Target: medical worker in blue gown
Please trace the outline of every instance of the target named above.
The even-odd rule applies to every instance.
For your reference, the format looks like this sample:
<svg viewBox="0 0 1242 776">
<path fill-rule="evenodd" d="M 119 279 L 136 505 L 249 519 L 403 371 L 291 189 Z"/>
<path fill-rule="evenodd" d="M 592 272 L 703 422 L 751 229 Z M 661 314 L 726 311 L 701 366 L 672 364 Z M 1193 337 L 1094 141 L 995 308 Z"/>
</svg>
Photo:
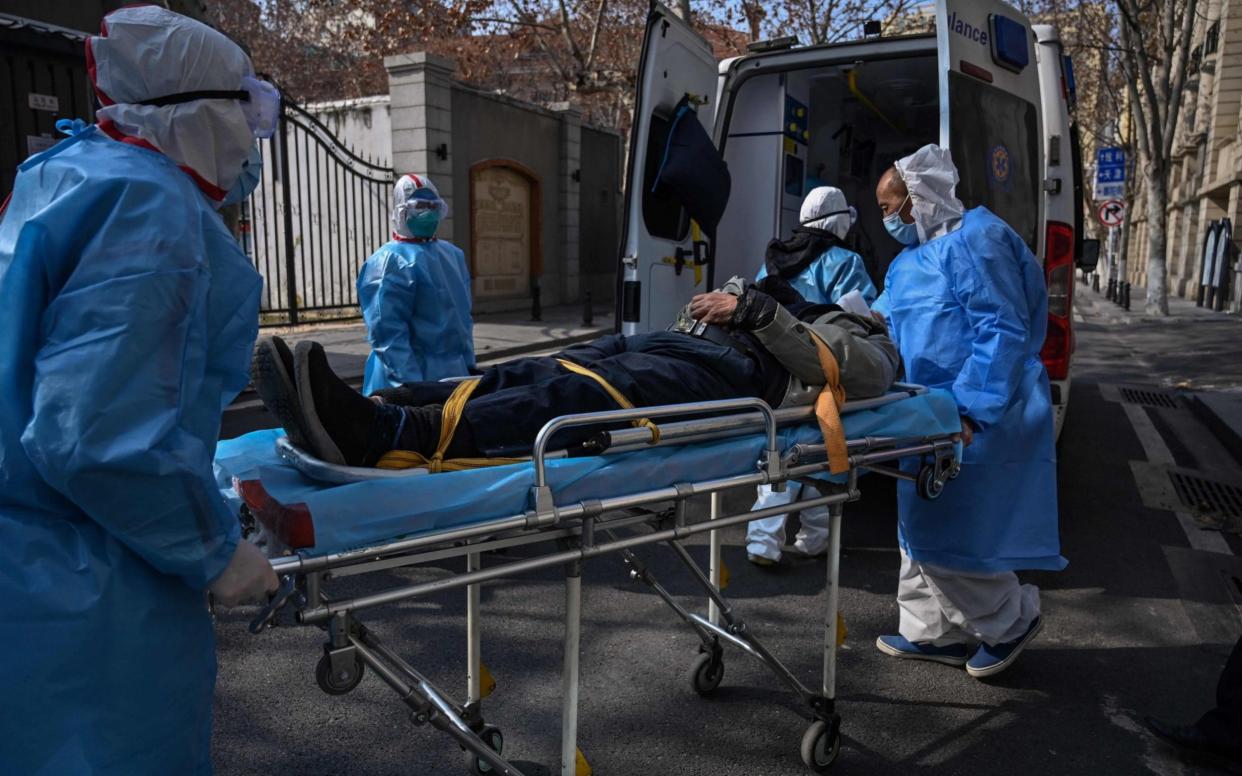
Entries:
<svg viewBox="0 0 1242 776">
<path fill-rule="evenodd" d="M 835 187 L 821 186 L 810 191 L 801 206 L 799 224 L 790 240 L 772 240 L 767 247 L 764 265 L 757 274 L 756 282 L 769 275 L 780 275 L 809 303 L 834 304 L 853 291 L 868 305 L 875 301 L 877 294 L 861 256 L 845 247 L 843 241 L 856 219 L 856 211 L 847 203 L 844 193 Z M 758 566 L 771 566 L 781 560 L 787 514 L 750 521 L 747 534 L 747 558 Z M 829 514 L 826 507 L 813 507 L 799 512 L 801 526 L 793 547 L 800 554 L 814 556 L 826 553 L 829 537 Z M 783 505 L 801 497 L 802 485 L 791 482 L 783 493 L 774 492 L 768 484 L 759 487 L 754 509 Z"/>
<path fill-rule="evenodd" d="M 879 307 L 884 309 L 903 359 L 907 380 L 952 392 L 962 418 L 962 471 L 934 502 L 918 498 L 913 483 L 901 482 L 898 493 L 901 566 L 898 588 L 899 634 L 880 636 L 876 646 L 888 655 L 964 666 L 973 677 L 991 676 L 1007 668 L 1042 628 L 1038 588 L 1018 582 L 1017 569 L 1061 570 L 1067 563 L 1060 555 L 1053 422 L 1048 378 L 1040 357 L 1047 321 L 1047 293 L 1040 266 L 1019 235 L 983 206 L 966 211 L 954 193 L 959 176 L 948 151 L 931 144 L 898 161 L 880 180 L 876 195 L 889 233 L 905 246 L 889 267 Z"/>
<path fill-rule="evenodd" d="M 366 260 L 356 284 L 372 350 L 365 367 L 364 394 L 410 382 L 432 381 L 470 374 L 475 365 L 471 311 L 471 280 L 463 252 L 456 246 L 435 236 L 441 221 L 447 216 L 447 205 L 430 179 L 423 175 L 405 174 L 395 185 L 391 222 L 394 238 Z"/>
<path fill-rule="evenodd" d="M 207 591 L 224 604 L 260 599 L 278 583 L 258 548 L 239 539 L 239 522 L 218 493 L 211 466 L 223 408 L 246 386 L 262 283 L 215 210 L 235 185 L 256 137 L 274 129 L 280 94 L 254 77 L 250 61 L 236 45 L 207 26 L 153 5 L 120 9 L 104 17 L 103 33 L 87 42 L 87 58 L 99 102 L 98 125 L 62 122 L 72 136 L 20 165 L 9 204 L 0 219 L 0 615 L 7 634 L 0 644 L 4 699 L 0 706 L 0 774 L 197 774 L 210 772 L 212 696 L 216 666 Z"/>
</svg>

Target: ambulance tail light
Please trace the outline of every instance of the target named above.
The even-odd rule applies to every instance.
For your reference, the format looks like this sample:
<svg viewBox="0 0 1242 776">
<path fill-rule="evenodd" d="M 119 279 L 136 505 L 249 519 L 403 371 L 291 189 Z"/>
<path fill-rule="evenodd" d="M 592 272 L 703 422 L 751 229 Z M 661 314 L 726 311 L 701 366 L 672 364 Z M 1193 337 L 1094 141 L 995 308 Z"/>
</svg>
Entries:
<svg viewBox="0 0 1242 776">
<path fill-rule="evenodd" d="M 1065 380 L 1068 376 L 1070 359 L 1073 347 L 1071 321 L 1073 278 L 1074 232 L 1071 226 L 1058 222 L 1048 222 L 1045 245 L 1045 272 L 1049 303 L 1047 334 L 1040 354 L 1051 380 Z"/>
</svg>

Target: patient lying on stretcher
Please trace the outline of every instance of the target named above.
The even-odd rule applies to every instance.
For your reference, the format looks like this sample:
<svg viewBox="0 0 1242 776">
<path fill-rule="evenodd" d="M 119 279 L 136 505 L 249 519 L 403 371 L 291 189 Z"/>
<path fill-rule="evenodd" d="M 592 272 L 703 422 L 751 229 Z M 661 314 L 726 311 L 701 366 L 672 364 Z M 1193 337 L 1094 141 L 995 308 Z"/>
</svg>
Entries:
<svg viewBox="0 0 1242 776">
<path fill-rule="evenodd" d="M 458 385 L 441 382 L 412 383 L 364 397 L 334 374 L 319 343 L 301 342 L 293 353 L 278 337 L 263 338 L 256 351 L 252 374 L 257 391 L 295 445 L 330 463 L 373 467 L 389 450 L 411 451 L 429 459 L 439 451 L 443 459 L 504 457 L 529 454 L 539 428 L 558 415 L 614 410 L 627 402 L 637 407 L 757 396 L 775 407 L 813 403 L 826 381 L 823 344 L 839 369 L 839 384 L 850 399 L 881 395 L 894 381 L 900 357 L 883 324 L 828 305 L 810 305 L 779 278 L 766 278 L 758 285 L 734 277 L 720 291 L 695 296 L 670 330 L 632 336 L 608 335 L 548 357 L 519 358 L 487 368 L 480 378 L 444 445 L 441 440 L 445 405 Z M 600 429 L 570 428 L 557 435 L 558 448 L 580 444 Z"/>
</svg>

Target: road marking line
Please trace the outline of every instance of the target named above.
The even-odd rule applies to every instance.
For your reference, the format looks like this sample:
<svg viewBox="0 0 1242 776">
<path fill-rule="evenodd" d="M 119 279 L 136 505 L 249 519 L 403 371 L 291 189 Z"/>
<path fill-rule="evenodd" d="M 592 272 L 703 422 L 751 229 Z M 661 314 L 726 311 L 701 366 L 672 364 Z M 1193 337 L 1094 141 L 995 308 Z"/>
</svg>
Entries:
<svg viewBox="0 0 1242 776">
<path fill-rule="evenodd" d="M 1124 403 L 1122 406 L 1150 462 L 1172 466 L 1176 464 L 1171 452 L 1144 409 L 1138 405 Z M 1220 533 L 1202 529 L 1186 512 L 1174 512 L 1193 549 L 1232 555 L 1232 549 Z"/>
</svg>

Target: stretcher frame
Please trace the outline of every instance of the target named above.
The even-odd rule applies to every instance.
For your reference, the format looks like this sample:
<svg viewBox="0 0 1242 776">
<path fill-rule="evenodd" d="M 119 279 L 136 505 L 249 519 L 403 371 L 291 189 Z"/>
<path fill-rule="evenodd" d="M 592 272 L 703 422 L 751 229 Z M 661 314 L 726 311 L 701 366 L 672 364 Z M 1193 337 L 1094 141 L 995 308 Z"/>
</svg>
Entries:
<svg viewBox="0 0 1242 776">
<path fill-rule="evenodd" d="M 723 645 L 730 644 L 765 664 L 800 701 L 796 710 L 810 722 L 802 740 L 801 759 L 813 772 L 825 773 L 839 753 L 840 718 L 835 709 L 839 554 L 843 504 L 859 498 L 858 474 L 865 470 L 918 482 L 920 494 L 933 499 L 957 470 L 953 435 L 914 438 L 872 437 L 847 441 L 849 469 L 844 482 L 830 482 L 824 444 L 796 444 L 783 452 L 776 447 L 778 426 L 813 420 L 812 407 L 775 410 L 757 397 L 567 415 L 550 420 L 538 434 L 532 452 L 535 480 L 525 513 L 362 548 L 316 556 L 294 554 L 271 558 L 272 567 L 281 580 L 281 588 L 250 626 L 255 634 L 274 624 L 281 608 L 294 608 L 296 623 L 324 628 L 328 637 L 315 674 L 321 690 L 342 695 L 356 687 L 368 667 L 407 704 L 414 725 L 429 724 L 454 738 L 465 751 L 470 772 L 524 776 L 502 756 L 504 735 L 482 717 L 480 583 L 555 566 L 565 567 L 565 622 L 563 646 L 560 774 L 574 776 L 578 771 L 577 733 L 583 561 L 605 554 L 619 552 L 632 578 L 648 586 L 701 640 L 688 676 L 695 691 L 704 696 L 715 690 L 723 676 Z M 720 592 L 722 557 L 720 530 L 729 526 L 818 506 L 828 506 L 830 514 L 822 688 L 810 689 L 765 648 Z M 551 439 L 562 428 L 704 414 L 714 417 L 664 423 L 657 442 L 646 427 L 605 432 L 601 452 L 607 454 L 654 446 L 683 445 L 763 431 L 767 446 L 753 473 L 679 484 L 616 497 L 559 505 L 547 480 L 547 461 L 565 452 L 548 450 Z M 467 589 L 467 698 L 460 704 L 388 648 L 357 617 L 367 609 L 457 588 Z M 464 558 L 464 571 L 453 576 L 335 601 L 324 590 L 328 579 L 429 563 L 450 558 Z M 632 550 L 655 543 L 667 543 L 707 594 L 707 616 L 688 611 L 660 583 Z M 822 495 L 772 507 L 722 515 L 721 493 L 770 483 L 779 492 L 791 481 L 812 485 Z M 361 472 L 318 462 L 285 443 L 280 453 L 300 467 L 338 482 L 355 481 Z M 509 548 L 554 543 L 546 554 L 483 568 L 482 554 Z M 900 384 L 886 396 L 846 403 L 845 411 L 869 409 L 926 392 L 924 387 Z M 686 549 L 682 540 L 703 533 L 709 537 L 709 565 L 705 573 Z M 712 501 L 708 521 L 687 522 L 687 500 L 706 493 Z M 923 461 L 918 475 L 901 471 L 892 464 L 915 455 Z M 260 528 L 257 532 L 272 554 L 282 548 Z"/>
</svg>

